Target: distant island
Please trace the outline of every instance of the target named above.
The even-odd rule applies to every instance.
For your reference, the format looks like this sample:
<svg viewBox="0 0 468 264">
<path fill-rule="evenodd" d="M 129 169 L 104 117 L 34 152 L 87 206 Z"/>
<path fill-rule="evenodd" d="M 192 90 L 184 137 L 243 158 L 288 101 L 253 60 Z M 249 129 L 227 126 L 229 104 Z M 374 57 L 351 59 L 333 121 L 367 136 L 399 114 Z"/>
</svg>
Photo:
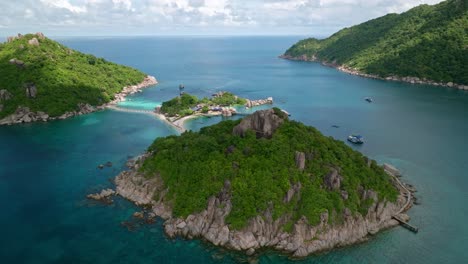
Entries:
<svg viewBox="0 0 468 264">
<path fill-rule="evenodd" d="M 468 9 L 466 5 L 466 0 L 448 0 L 433 6 L 421 5 L 401 14 L 389 14 L 352 27 L 341 30 L 328 38 L 319 40 L 314 38 L 302 40 L 291 47 L 280 57 L 293 60 L 310 61 L 315 61 L 334 67 L 351 74 L 394 81 L 402 81 L 412 83 L 420 83 L 450 87 L 468 90 L 468 41 L 466 28 L 468 24 Z"/>
<path fill-rule="evenodd" d="M 273 98 L 269 97 L 265 99 L 253 100 L 239 97 L 227 91 L 221 91 L 212 95 L 212 98 L 205 97 L 201 99 L 193 95 L 183 92 L 178 96 L 168 101 L 163 102 L 161 106 L 155 108 L 155 113 L 159 118 L 167 121 L 178 130 L 181 132 L 185 131 L 184 122 L 189 119 L 204 116 L 210 117 L 213 116 L 230 116 L 238 114 L 235 106 L 243 106 L 248 109 L 254 107 L 267 104 L 273 104 Z"/>
<path fill-rule="evenodd" d="M 255 112 L 241 120 L 227 120 L 212 126 L 202 128 L 199 132 L 186 132 L 181 135 L 156 139 L 145 154 L 129 161 L 127 165 L 130 169 L 119 174 L 115 179 L 116 190 L 108 189 L 96 194 L 90 194 L 87 198 L 110 201 L 113 194 L 118 194 L 145 208 L 142 212 L 135 212 L 134 217 L 150 220 L 158 216 L 164 219 L 164 231 L 170 237 L 201 238 L 215 245 L 252 255 L 264 248 L 270 248 L 290 254 L 295 257 L 302 257 L 318 252 L 363 241 L 367 236 L 397 224 L 408 219 L 404 212 L 412 206 L 413 198 L 407 187 L 397 179 L 398 171 L 390 165 L 380 166 L 374 161 L 353 150 L 342 142 L 322 135 L 317 129 L 292 120 L 278 107 Z"/>
<path fill-rule="evenodd" d="M 0 125 L 62 119 L 103 109 L 106 104 L 122 100 L 128 94 L 134 93 L 145 87 L 157 84 L 156 79 L 130 67 L 119 65 L 94 56 L 76 51 L 46 37 L 40 33 L 8 37 L 7 42 L 0 44 Z"/>
</svg>

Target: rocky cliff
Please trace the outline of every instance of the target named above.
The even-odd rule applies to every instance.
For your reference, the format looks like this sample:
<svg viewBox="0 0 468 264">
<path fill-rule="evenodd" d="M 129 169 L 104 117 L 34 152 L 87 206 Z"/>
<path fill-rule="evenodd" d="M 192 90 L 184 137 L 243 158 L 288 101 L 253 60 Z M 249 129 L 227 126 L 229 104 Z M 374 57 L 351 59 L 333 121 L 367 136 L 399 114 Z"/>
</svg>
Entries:
<svg viewBox="0 0 468 264">
<path fill-rule="evenodd" d="M 371 202 L 366 211 L 360 213 L 354 212 L 346 207 L 342 210 L 326 210 L 319 215 L 319 221 L 312 221 L 303 215 L 295 220 L 291 211 L 286 211 L 281 215 L 275 217 L 273 202 L 255 216 L 250 218 L 243 228 L 234 228 L 227 221 L 229 215 L 233 212 L 235 187 L 230 179 L 225 179 L 221 188 L 207 199 L 205 208 L 182 217 L 173 214 L 174 201 L 168 198 L 169 188 L 159 173 L 149 176 L 145 174 L 142 166 L 151 159 L 158 157 L 158 153 L 149 152 L 130 163 L 130 170 L 119 174 L 115 179 L 116 191 L 119 195 L 151 210 L 151 215 L 159 216 L 165 220 L 164 225 L 165 233 L 172 238 L 178 236 L 190 239 L 201 238 L 217 246 L 221 246 L 232 250 L 243 251 L 250 256 L 262 248 L 270 248 L 290 254 L 295 257 L 302 257 L 318 252 L 363 241 L 380 230 L 397 225 L 398 221 L 391 219 L 396 213 L 403 219 L 407 219 L 406 215 L 400 213 L 401 208 L 407 209 L 407 201 L 411 205 L 410 196 L 396 180 L 391 181 L 399 192 L 397 199 L 392 202 L 384 198 L 372 189 L 361 186 L 357 189 L 358 200 Z M 266 138 L 271 137 L 286 119 L 275 114 L 275 110 L 264 110 L 256 112 L 233 127 L 232 133 L 237 136 L 242 136 L 249 130 L 260 131 L 259 135 Z M 340 167 L 327 165 L 328 172 L 323 177 L 320 188 L 339 194 L 340 198 L 345 201 L 351 199 L 349 192 L 343 189 L 344 172 Z M 291 185 L 281 198 L 281 203 L 287 205 L 303 199 L 308 187 L 307 177 L 303 177 L 303 182 L 299 181 Z M 320 153 L 295 151 L 291 161 L 300 173 L 305 173 Z M 373 167 L 376 163 L 365 159 L 362 166 Z M 225 155 L 231 155 L 236 151 L 233 145 L 226 150 Z M 233 164 L 233 169 L 237 170 L 243 165 Z M 285 227 L 293 220 L 291 228 Z M 391 173 L 396 173 L 396 169 L 392 167 Z M 204 188 L 203 185 L 193 188 Z M 329 219 L 343 219 L 337 221 Z"/>
<path fill-rule="evenodd" d="M 232 207 L 230 190 L 231 184 L 227 180 L 218 194 L 210 197 L 204 210 L 190 215 L 185 218 L 173 217 L 170 203 L 164 199 L 167 192 L 160 177 L 148 179 L 138 172 L 138 165 L 129 171 L 125 171 L 118 175 L 115 180 L 117 193 L 123 197 L 132 201 L 137 205 L 150 207 L 153 214 L 164 219 L 164 229 L 166 234 L 172 238 L 179 236 L 190 239 L 201 238 L 215 245 L 238 251 L 244 251 L 250 255 L 262 248 L 272 248 L 279 251 L 288 253 L 295 257 L 304 257 L 310 254 L 365 241 L 369 235 L 372 235 L 383 229 L 398 225 L 397 221 L 391 218 L 407 202 L 403 192 L 399 195 L 397 202 L 379 201 L 372 190 L 362 191 L 363 198 L 371 198 L 373 202 L 365 216 L 352 214 L 348 209 L 344 211 L 344 222 L 339 225 L 332 225 L 328 224 L 329 213 L 323 213 L 319 225 L 310 226 L 307 218 L 303 217 L 294 223 L 292 232 L 285 232 L 282 227 L 289 219 L 289 215 L 284 215 L 274 220 L 270 209 L 251 219 L 246 227 L 240 230 L 232 230 L 226 222 L 226 217 L 231 211 Z M 285 202 L 289 201 L 295 196 L 300 196 L 300 186 L 298 185 L 290 189 L 285 196 Z M 403 219 L 408 219 L 407 215 L 399 215 Z M 337 174 L 334 170 L 329 178 Z M 144 157 L 139 160 L 140 163 L 144 161 Z M 335 183 L 331 182 L 330 187 Z"/>
</svg>

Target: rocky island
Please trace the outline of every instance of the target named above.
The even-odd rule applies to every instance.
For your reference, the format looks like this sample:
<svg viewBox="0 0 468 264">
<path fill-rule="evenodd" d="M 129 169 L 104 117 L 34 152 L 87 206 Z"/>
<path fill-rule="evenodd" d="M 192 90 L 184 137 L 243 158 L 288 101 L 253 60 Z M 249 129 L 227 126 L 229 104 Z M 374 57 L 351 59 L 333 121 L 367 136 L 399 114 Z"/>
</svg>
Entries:
<svg viewBox="0 0 468 264">
<path fill-rule="evenodd" d="M 270 248 L 299 257 L 363 241 L 380 230 L 397 225 L 396 216 L 400 219 L 408 219 L 404 212 L 412 206 L 412 195 L 397 177 L 398 171 L 389 165 L 381 167 L 374 161 L 353 150 L 342 142 L 324 136 L 314 128 L 289 119 L 279 108 L 258 111 L 242 120 L 227 120 L 215 125 L 203 128 L 198 132 L 186 132 L 181 135 L 156 139 L 144 155 L 130 161 L 127 165 L 130 169 L 119 174 L 115 179 L 116 193 L 147 209 L 145 215 L 152 217 L 158 216 L 164 219 L 164 231 L 170 237 L 201 238 L 215 245 L 252 255 L 264 248 Z M 113 193 L 107 189 L 105 194 Z"/>
<path fill-rule="evenodd" d="M 201 99 L 193 95 L 186 93 L 182 93 L 178 96 L 168 101 L 163 102 L 161 106 L 156 107 L 155 112 L 159 118 L 167 121 L 178 130 L 181 132 L 185 131 L 184 122 L 189 119 L 207 115 L 208 117 L 221 115 L 227 117 L 238 114 L 235 106 L 245 106 L 246 109 L 267 104 L 273 104 L 273 98 L 269 97 L 266 99 L 252 100 L 239 97 L 229 92 L 221 91 L 212 95 L 212 98 L 205 97 Z"/>
<path fill-rule="evenodd" d="M 41 33 L 31 34 L 8 37 L 7 42 L 0 44 L 0 125 L 24 123 L 62 119 L 103 109 L 108 104 L 123 100 L 125 96 L 139 91 L 143 88 L 157 84 L 156 79 L 130 67 L 119 65 L 94 56 L 76 51 L 46 37 Z"/>
<path fill-rule="evenodd" d="M 319 39 L 311 38 L 302 40 L 292 46 L 280 58 L 292 60 L 320 62 L 324 65 L 336 68 L 347 73 L 364 77 L 393 81 L 398 81 L 416 84 L 427 84 L 468 90 L 468 68 L 465 63 L 468 59 L 466 31 L 466 26 L 468 22 L 468 10 L 465 0 L 448 0 L 432 6 L 428 5 L 421 5 L 401 14 L 390 14 L 342 30 L 325 39 Z"/>
</svg>

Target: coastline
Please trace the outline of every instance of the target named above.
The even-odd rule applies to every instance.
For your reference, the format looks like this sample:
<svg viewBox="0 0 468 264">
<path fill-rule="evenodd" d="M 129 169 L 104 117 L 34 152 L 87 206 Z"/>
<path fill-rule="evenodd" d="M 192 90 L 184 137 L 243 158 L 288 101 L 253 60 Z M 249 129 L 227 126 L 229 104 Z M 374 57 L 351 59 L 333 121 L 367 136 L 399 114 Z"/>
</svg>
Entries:
<svg viewBox="0 0 468 264">
<path fill-rule="evenodd" d="M 331 67 L 348 74 L 367 78 L 374 79 L 389 81 L 403 82 L 413 84 L 423 84 L 444 87 L 451 88 L 468 91 L 468 85 L 457 84 L 452 82 L 444 83 L 425 79 L 421 79 L 417 77 L 412 77 L 408 76 L 406 77 L 394 76 L 381 77 L 376 75 L 364 73 L 352 68 L 347 67 L 343 65 L 340 65 L 319 60 L 317 57 L 313 56 L 309 57 L 306 55 L 296 56 L 296 57 L 284 54 L 279 56 L 279 58 L 288 60 L 297 61 L 312 62 L 316 62 L 321 64 L 325 66 Z"/>
<path fill-rule="evenodd" d="M 147 153 L 128 163 L 130 170 L 121 172 L 115 179 L 116 189 L 116 194 L 121 196 L 146 209 L 143 214 L 150 219 L 161 217 L 164 221 L 164 232 L 169 238 L 181 237 L 189 239 L 202 239 L 214 245 L 236 251 L 241 251 L 251 256 L 261 249 L 269 248 L 289 255 L 296 258 L 301 258 L 313 254 L 366 241 L 370 237 L 380 231 L 399 225 L 393 217 L 395 215 L 406 221 L 410 218 L 405 213 L 413 204 L 413 198 L 410 191 L 398 179 L 396 173 L 387 170 L 400 194 L 395 204 L 385 200 L 378 200 L 376 193 L 371 190 L 364 190 L 362 196 L 375 200 L 364 217 L 359 214 L 353 215 L 349 209 L 344 211 L 344 223 L 337 225 L 328 224 L 328 213 L 322 213 L 319 224 L 315 226 L 309 226 L 306 218 L 301 218 L 294 224 L 291 232 L 284 232 L 281 227 L 290 219 L 285 214 L 274 221 L 269 210 L 268 210 L 249 220 L 248 226 L 240 230 L 230 230 L 229 225 L 225 223 L 225 217 L 229 214 L 232 207 L 230 191 L 230 182 L 226 181 L 219 194 L 211 196 L 207 202 L 207 206 L 203 211 L 191 214 L 185 218 L 177 218 L 172 216 L 172 210 L 165 197 L 168 191 L 159 175 L 149 179 L 137 171 L 143 162 L 152 153 Z M 298 190 L 292 185 L 290 191 L 294 195 L 300 195 Z M 156 196 L 159 200 L 153 200 Z"/>
<path fill-rule="evenodd" d="M 66 112 L 60 116 L 54 117 L 50 117 L 47 113 L 39 111 L 37 112 L 31 112 L 28 107 L 23 107 L 19 106 L 16 111 L 12 114 L 0 120 L 0 125 L 10 125 L 24 123 L 38 122 L 40 121 L 45 122 L 55 120 L 63 120 L 75 116 L 77 116 L 103 110 L 110 106 L 115 106 L 117 103 L 125 100 L 126 96 L 139 92 L 143 89 L 157 84 L 158 82 L 154 76 L 147 75 L 143 80 L 143 81 L 135 85 L 126 86 L 122 88 L 122 91 L 114 95 L 114 100 L 105 104 L 98 106 L 92 106 L 84 103 L 78 104 L 78 110 L 76 111 Z"/>
</svg>

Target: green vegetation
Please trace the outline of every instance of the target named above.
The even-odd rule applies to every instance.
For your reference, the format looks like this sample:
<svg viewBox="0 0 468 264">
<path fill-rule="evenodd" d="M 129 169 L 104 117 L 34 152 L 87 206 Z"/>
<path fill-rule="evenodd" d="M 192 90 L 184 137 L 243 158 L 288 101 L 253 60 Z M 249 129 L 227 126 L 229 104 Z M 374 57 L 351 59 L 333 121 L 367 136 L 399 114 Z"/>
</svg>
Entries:
<svg viewBox="0 0 468 264">
<path fill-rule="evenodd" d="M 218 96 L 211 99 L 211 102 L 216 105 L 225 106 L 235 105 L 235 104 L 239 105 L 243 105 L 247 102 L 246 99 L 240 98 L 231 93 L 227 92 L 223 92 L 221 96 Z"/>
<path fill-rule="evenodd" d="M 47 38 L 42 39 L 35 35 L 29 34 L 10 42 L 0 44 L 0 89 L 7 89 L 13 96 L 11 100 L 1 102 L 5 107 L 0 113 L 0 119 L 14 112 L 18 106 L 28 107 L 33 111 L 42 111 L 47 113 L 51 116 L 57 116 L 69 111 L 76 111 L 78 103 L 88 103 L 92 105 L 101 105 L 113 99 L 115 93 L 120 92 L 124 86 L 136 84 L 144 80 L 145 74 L 135 69 L 109 62 L 104 59 L 72 50 L 59 43 Z M 34 83 L 37 88 L 37 98 L 27 98 L 24 86 L 29 83 Z M 19 66 L 8 62 L 12 59 L 16 59 L 25 62 L 24 66 Z M 28 44 L 28 41 L 35 37 L 40 41 L 38 46 Z"/>
<path fill-rule="evenodd" d="M 297 220 L 302 216 L 306 216 L 311 224 L 317 224 L 320 220 L 320 214 L 326 211 L 330 213 L 329 222 L 333 224 L 341 223 L 344 207 L 348 208 L 354 213 L 365 213 L 370 205 L 368 199 L 363 199 L 359 190 L 372 189 L 377 193 L 380 200 L 396 201 L 398 192 L 392 184 L 388 175 L 374 161 L 368 168 L 364 155 L 347 147 L 343 142 L 324 136 L 316 129 L 297 122 L 285 119 L 284 123 L 276 130 L 271 139 L 257 138 L 254 132 L 247 133 L 245 137 L 234 136 L 232 132 L 234 126 L 241 122 L 228 120 L 212 126 L 203 128 L 198 132 L 186 132 L 179 136 L 172 136 L 156 139 L 148 150 L 155 153 L 145 161 L 141 169 L 148 178 L 159 174 L 170 191 L 167 196 L 173 206 L 174 216 L 183 217 L 206 208 L 208 198 L 219 193 L 227 179 L 231 182 L 232 201 L 233 209 L 226 219 L 232 228 L 241 228 L 246 225 L 247 221 L 272 206 L 274 219 L 289 213 L 292 217 L 292 222 Z M 340 169 L 340 174 L 343 178 L 341 182 L 341 190 L 330 191 L 324 187 L 324 178 L 332 167 Z M 287 204 L 283 200 L 288 190 L 298 181 L 302 185 L 300 197 L 296 196 Z M 295 165 L 295 151 L 305 152 L 307 158 L 305 170 L 301 172 Z M 342 190 L 348 193 L 349 198 L 345 200 L 340 196 Z M 291 221 L 283 227 L 289 231 L 292 227 Z M 277 115 L 283 113 L 277 109 Z"/>
<path fill-rule="evenodd" d="M 168 101 L 162 103 L 161 109 L 160 111 L 165 114 L 169 116 L 173 116 L 177 115 L 184 116 L 192 114 L 193 110 L 189 109 L 195 106 L 199 103 L 199 99 L 195 96 L 185 93 L 180 96 L 174 98 Z"/>
<path fill-rule="evenodd" d="M 243 105 L 246 103 L 246 99 L 240 98 L 231 93 L 227 92 L 223 92 L 216 96 L 210 99 L 206 98 L 199 99 L 196 96 L 185 93 L 168 101 L 162 103 L 160 111 L 168 116 L 174 116 L 178 115 L 182 117 L 193 114 L 194 111 L 190 109 L 200 104 L 201 108 L 201 112 L 205 113 L 209 111 L 209 106 L 220 106 Z"/>
<path fill-rule="evenodd" d="M 463 84 L 468 84 L 468 68 L 466 64 L 468 60 L 468 11 L 465 0 L 449 0 L 433 6 L 423 5 L 419 6 L 399 15 L 391 14 L 339 31 L 326 39 L 320 40 L 312 38 L 300 41 L 287 50 L 285 54 L 295 57 L 306 55 L 310 58 L 315 55 L 318 60 L 354 68 L 362 72 L 378 75 L 384 77 L 395 75 L 400 77 L 411 76 L 437 81 L 452 82 Z"/>
</svg>

